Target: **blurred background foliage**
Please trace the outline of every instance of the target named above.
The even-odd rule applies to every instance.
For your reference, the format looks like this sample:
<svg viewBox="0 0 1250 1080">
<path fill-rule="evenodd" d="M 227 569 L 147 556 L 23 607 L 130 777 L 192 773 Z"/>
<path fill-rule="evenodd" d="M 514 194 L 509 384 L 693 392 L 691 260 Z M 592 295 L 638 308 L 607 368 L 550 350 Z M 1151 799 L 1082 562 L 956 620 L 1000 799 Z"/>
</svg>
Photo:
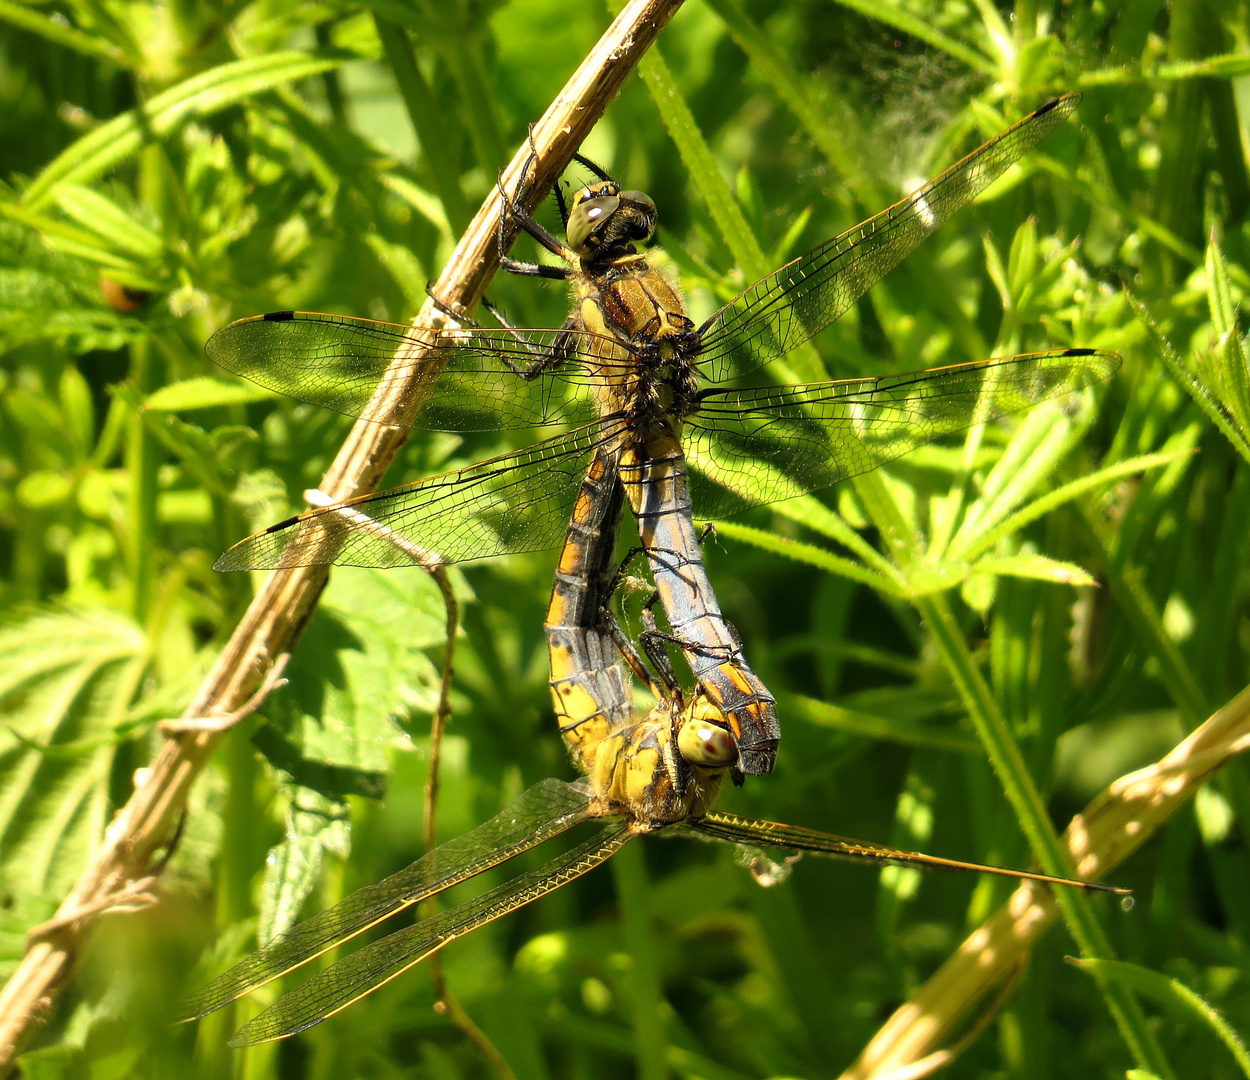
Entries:
<svg viewBox="0 0 1250 1080">
<path fill-rule="evenodd" d="M 1055 93 L 1084 90 L 1079 117 L 908 260 L 817 343 L 832 374 L 893 372 L 1066 343 L 1122 351 L 1125 365 L 1108 388 L 916 454 L 865 482 L 725 523 L 706 553 L 721 600 L 780 705 L 785 737 L 775 774 L 728 795 L 731 809 L 966 859 L 1027 866 L 1030 851 L 957 687 L 977 668 L 1059 827 L 1114 776 L 1153 760 L 1245 684 L 1250 643 L 1244 559 L 1250 512 L 1246 435 L 1250 400 L 1237 307 L 1250 276 L 1250 9 L 1243 0 L 1018 1 L 689 0 L 583 150 L 659 204 L 663 253 L 701 316 L 778 262 L 855 223 Z M 472 208 L 611 17 L 602 5 L 551 0 L 375 0 L 371 2 L 0 0 L 0 963 L 11 972 L 29 928 L 52 913 L 160 739 L 155 722 L 178 714 L 247 603 L 253 583 L 209 570 L 228 543 L 297 509 L 333 455 L 350 421 L 227 379 L 204 358 L 205 337 L 233 317 L 290 306 L 401 321 L 413 315 Z M 281 928 L 418 856 L 429 723 L 444 632 L 438 590 L 415 571 L 337 571 L 280 693 L 229 738 L 197 786 L 157 908 L 104 920 L 25 1067 L 28 1077 L 482 1077 L 488 1066 L 433 1004 L 428 976 L 418 971 L 292 1042 L 236 1053 L 224 1041 L 256 1002 L 177 1030 L 167 1020 L 180 995 Z M 447 951 L 448 982 L 521 1078 L 837 1076 L 897 1004 L 1008 894 L 1001 881 L 803 862 L 773 888 L 760 888 L 727 850 L 659 839 Z M 469 567 L 456 577 L 465 605 L 439 828 L 449 837 L 494 813 L 533 781 L 572 774 L 551 722 L 541 624 L 554 561 L 545 553 Z M 1250 785 L 1235 762 L 1116 876 L 1137 890 L 1136 910 L 1093 904 L 1116 956 L 1200 996 L 1239 1030 L 1250 1024 Z M 988 1029 L 949 1071 L 965 1077 L 1121 1076 L 1135 1064 L 1092 977 L 1062 962 L 1076 946 L 1056 928 Z M 1158 1075 L 1232 1077 L 1243 1067 L 1180 989 L 1141 999 Z M 533 440 L 525 434 L 413 437 L 388 477 L 398 483 Z M 522 324 L 558 326 L 568 302 L 561 289 L 497 279 L 491 297 Z"/>
</svg>

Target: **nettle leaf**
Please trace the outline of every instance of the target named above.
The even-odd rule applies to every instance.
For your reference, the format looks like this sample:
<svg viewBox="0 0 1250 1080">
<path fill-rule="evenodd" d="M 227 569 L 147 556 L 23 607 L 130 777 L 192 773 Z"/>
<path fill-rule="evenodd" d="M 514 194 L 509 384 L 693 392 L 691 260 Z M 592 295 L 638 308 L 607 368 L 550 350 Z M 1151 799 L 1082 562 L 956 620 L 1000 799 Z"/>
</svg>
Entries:
<svg viewBox="0 0 1250 1080">
<path fill-rule="evenodd" d="M 337 570 L 287 670 L 288 686 L 274 695 L 264 709 L 271 722 L 256 733 L 252 740 L 283 778 L 292 799 L 286 839 L 271 852 L 262 889 L 261 940 L 292 924 L 316 879 L 326 849 L 345 856 L 351 848 L 346 796 L 383 797 L 389 768 L 388 752 L 402 732 L 396 720 L 413 708 L 432 708 L 439 677 L 435 666 L 422 650 L 443 641 L 445 617 L 439 590 L 426 574 L 414 568 L 410 573 L 352 569 Z"/>
<path fill-rule="evenodd" d="M 376 777 L 387 770 L 387 751 L 401 731 L 394 720 L 415 703 L 427 703 L 437 678 L 435 666 L 421 650 L 442 640 L 444 617 L 438 589 L 423 572 L 385 572 L 344 568 L 337 570 L 288 668 L 289 685 L 267 703 L 268 733 L 257 740 L 269 747 L 284 748 L 274 764 L 295 781 L 330 796 L 382 793 Z"/>
<path fill-rule="evenodd" d="M 0 890 L 10 915 L 29 926 L 45 917 L 77 877 L 106 820 L 108 784 L 114 745 L 113 728 L 127 710 L 147 660 L 147 643 L 141 629 L 128 619 L 105 611 L 43 610 L 31 613 L 0 626 L 0 721 L 5 729 L 0 757 Z"/>
<path fill-rule="evenodd" d="M 350 853 L 350 810 L 345 800 L 328 798 L 309 788 L 295 786 L 287 817 L 287 838 L 270 850 L 262 890 L 257 934 L 261 945 L 265 945 L 294 925 L 305 900 L 316 882 L 325 852 L 329 851 L 343 858 Z"/>
</svg>

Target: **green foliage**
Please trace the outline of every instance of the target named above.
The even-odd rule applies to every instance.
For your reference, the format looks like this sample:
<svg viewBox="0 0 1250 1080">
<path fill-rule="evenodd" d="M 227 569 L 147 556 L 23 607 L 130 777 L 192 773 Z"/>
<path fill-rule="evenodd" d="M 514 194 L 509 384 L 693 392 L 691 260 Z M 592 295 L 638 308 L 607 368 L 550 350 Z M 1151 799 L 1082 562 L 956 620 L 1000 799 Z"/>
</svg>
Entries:
<svg viewBox="0 0 1250 1080">
<path fill-rule="evenodd" d="M 1114 777 L 1155 759 L 1248 681 L 1246 539 L 1250 531 L 1250 388 L 1242 302 L 1250 282 L 1246 4 L 1030 4 L 689 0 L 587 142 L 584 152 L 657 201 L 663 255 L 701 318 L 768 269 L 875 212 L 1049 96 L 1084 89 L 1080 112 L 775 377 L 874 375 L 1069 344 L 1122 352 L 1125 365 L 1111 384 L 922 450 L 862 480 L 722 522 L 706 550 L 712 578 L 757 670 L 778 696 L 785 735 L 775 774 L 726 795 L 726 808 L 960 858 L 1022 866 L 1053 856 L 1053 832 Z M 228 378 L 203 356 L 206 336 L 231 318 L 291 306 L 400 321 L 413 315 L 473 206 L 610 19 L 606 6 L 530 0 L 220 4 L 0 0 L 0 965 L 11 971 L 29 929 L 53 913 L 161 741 L 155 722 L 181 712 L 247 603 L 252 583 L 210 571 L 227 544 L 288 514 L 320 480 L 350 422 Z M 227 741 L 196 787 L 158 908 L 105 918 L 25 1067 L 29 1077 L 487 1076 L 489 1069 L 415 972 L 289 1044 L 231 1052 L 225 1041 L 264 1002 L 245 1002 L 193 1028 L 168 1026 L 177 1000 L 276 931 L 415 859 L 444 618 L 437 589 L 418 571 L 336 572 L 277 693 Z M 447 982 L 519 1076 L 837 1076 L 889 1015 L 1008 894 L 1001 881 L 803 863 L 766 890 L 719 847 L 657 840 L 633 843 L 603 869 L 447 950 Z M 1132 913 L 1074 895 L 998 1017 L 947 1072 L 964 1076 L 1244 1076 L 1250 1011 L 1250 784 L 1234 762 L 1116 875 L 1139 892 Z M 444 838 L 467 831 L 544 776 L 572 776 L 552 723 L 541 625 L 553 567 L 543 552 L 468 568 L 456 584 L 464 609 L 439 819 Z M 519 435 L 413 436 L 389 473 L 393 483 L 456 467 L 533 440 Z M 519 323 L 559 326 L 568 301 L 561 291 L 501 277 L 489 292 Z M 454 892 L 457 900 L 506 879 L 507 867 Z"/>
</svg>

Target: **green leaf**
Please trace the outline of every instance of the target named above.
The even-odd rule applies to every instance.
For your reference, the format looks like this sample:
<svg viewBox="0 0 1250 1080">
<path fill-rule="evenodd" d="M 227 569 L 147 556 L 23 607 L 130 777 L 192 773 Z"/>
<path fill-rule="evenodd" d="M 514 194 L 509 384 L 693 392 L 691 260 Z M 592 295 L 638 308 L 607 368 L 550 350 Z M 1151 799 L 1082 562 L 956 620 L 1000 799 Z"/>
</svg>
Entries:
<svg viewBox="0 0 1250 1080">
<path fill-rule="evenodd" d="M 973 559 L 996 546 L 999 541 L 1018 532 L 1027 525 L 1062 505 L 1125 477 L 1162 467 L 1192 454 L 1189 449 L 1133 457 L 1095 471 L 1063 485 L 1036 500 L 969 541 L 967 548 L 961 551 L 953 546 L 952 551 L 967 559 Z"/>
<path fill-rule="evenodd" d="M 62 183 L 55 188 L 56 202 L 63 212 L 85 229 L 109 243 L 113 247 L 140 260 L 147 261 L 155 260 L 161 255 L 164 245 L 161 237 L 141 223 L 115 202 L 91 188 L 76 184 Z"/>
<path fill-rule="evenodd" d="M 1126 291 L 1126 295 L 1139 321 L 1145 328 L 1159 355 L 1177 383 L 1187 392 L 1245 460 L 1250 463 L 1250 433 L 1241 429 L 1235 417 L 1230 414 L 1225 406 L 1205 384 L 1196 379 L 1183 363 L 1173 347 L 1157 326 L 1146 307 L 1130 293 Z"/>
<path fill-rule="evenodd" d="M 55 196 L 54 188 L 63 183 L 87 184 L 136 152 L 146 141 L 166 136 L 187 120 L 214 114 L 253 95 L 330 70 L 355 57 L 342 50 L 320 50 L 309 52 L 281 52 L 252 57 L 217 66 L 190 78 L 153 97 L 143 107 L 130 110 L 105 123 L 67 148 L 36 177 L 23 194 L 23 204 L 36 209 Z"/>
<path fill-rule="evenodd" d="M 40 609 L 0 625 L 0 722 L 6 730 L 7 743 L 0 752 L 0 884 L 12 914 L 30 924 L 48 915 L 46 905 L 58 903 L 76 879 L 106 823 L 113 727 L 124 717 L 147 662 L 147 643 L 142 631 L 129 620 L 103 611 Z M 82 743 L 95 744 L 90 752 L 59 754 L 56 749 Z"/>
<path fill-rule="evenodd" d="M 71 26 L 63 19 L 45 16 L 26 4 L 15 3 L 10 0 L 0 0 L 0 19 L 89 56 L 99 57 L 119 65 L 125 65 L 126 58 L 120 49 L 103 38 L 95 37 Z"/>
<path fill-rule="evenodd" d="M 278 395 L 253 383 L 240 380 L 219 379 L 211 376 L 200 376 L 163 386 L 143 399 L 143 407 L 150 410 L 172 412 L 190 411 L 273 399 Z"/>
<path fill-rule="evenodd" d="M 285 840 L 271 851 L 263 885 L 260 930 L 263 943 L 292 925 L 314 884 L 326 850 L 345 856 L 350 848 L 350 821 L 344 796 L 357 795 L 377 799 L 384 797 L 391 749 L 402 735 L 395 718 L 406 716 L 409 709 L 433 704 L 439 674 L 421 650 L 440 641 L 445 624 L 440 592 L 426 574 L 343 569 L 335 575 L 288 668 L 289 685 L 272 696 L 263 709 L 271 722 L 254 733 L 253 742 L 285 780 L 291 799 Z"/>
<path fill-rule="evenodd" d="M 653 49 L 642 58 L 639 69 L 666 128 L 672 137 L 692 179 L 703 197 L 714 221 L 738 264 L 750 280 L 762 277 L 771 269 L 741 209 L 732 194 L 687 104 L 682 96 L 667 66 L 657 50 Z"/>
<path fill-rule="evenodd" d="M 1093 975 L 1100 980 L 1107 979 L 1114 980 L 1179 1012 L 1200 1020 L 1227 1047 L 1245 1077 L 1250 1077 L 1250 1051 L 1237 1032 L 1222 1014 L 1197 993 L 1177 979 L 1126 961 L 1103 959 L 1084 959 L 1068 958 L 1070 964 Z"/>
<path fill-rule="evenodd" d="M 257 935 L 261 946 L 267 944 L 295 924 L 304 902 L 316 883 L 324 855 L 327 851 L 345 859 L 350 853 L 350 811 L 345 800 L 328 798 L 311 789 L 295 786 L 287 816 L 286 838 L 269 851 L 262 887 Z"/>
<path fill-rule="evenodd" d="M 766 531 L 732 522 L 722 522 L 715 524 L 718 535 L 752 544 L 757 547 L 861 583 L 895 596 L 905 596 L 907 591 L 899 586 L 892 577 L 887 577 L 874 570 L 822 548 Z"/>
<path fill-rule="evenodd" d="M 95 435 L 94 408 L 90 386 L 76 366 L 68 365 L 63 371 L 59 380 L 58 395 L 63 420 L 72 444 L 74 460 L 86 459 L 91 451 Z"/>
<path fill-rule="evenodd" d="M 99 284 L 99 265 L 52 250 L 33 228 L 10 219 L 15 206 L 0 200 L 0 349 L 10 350 L 28 342 L 49 341 L 78 354 L 98 349 L 110 351 L 148 334 L 147 326 L 135 319 L 118 313 L 107 306 Z"/>
<path fill-rule="evenodd" d="M 1238 78 L 1250 73 L 1250 57 L 1243 53 L 1233 53 L 1163 64 L 1152 67 L 1129 65 L 1119 68 L 1111 68 L 1085 72 L 1078 77 L 1077 84 L 1080 88 L 1097 87 L 1124 86 L 1137 82 L 1154 81 L 1183 81 L 1202 78 Z"/>
<path fill-rule="evenodd" d="M 1083 426 L 1074 424 L 1071 417 L 1057 406 L 1047 405 L 1035 409 L 1026 415 L 985 480 L 979 497 L 968 506 L 965 517 L 948 549 L 950 556 L 959 558 L 977 543 L 979 535 L 997 526 L 1038 488 L 1049 481 Z"/>
<path fill-rule="evenodd" d="M 275 766 L 297 783 L 333 799 L 349 793 L 381 797 L 389 764 L 389 749 L 402 735 L 395 718 L 404 718 L 410 708 L 428 705 L 438 680 L 434 666 L 421 650 L 441 640 L 444 624 L 440 593 L 425 573 L 344 569 L 336 573 L 288 668 L 289 685 L 272 696 L 263 710 L 271 721 L 253 739 Z"/>
<path fill-rule="evenodd" d="M 981 748 L 975 739 L 919 723 L 913 719 L 902 719 L 896 715 L 879 715 L 799 695 L 787 694 L 779 702 L 786 716 L 794 715 L 818 726 L 872 740 L 886 740 L 908 745 L 953 751 L 961 753 L 979 754 Z"/>
<path fill-rule="evenodd" d="M 75 482 L 72 476 L 60 471 L 52 470 L 37 470 L 24 476 L 18 485 L 16 493 L 20 504 L 33 509 L 47 509 L 58 505 L 68 500 L 73 493 Z"/>
<path fill-rule="evenodd" d="M 1206 268 L 1208 280 L 1208 299 L 1213 325 L 1220 340 L 1214 348 L 1198 356 L 1197 370 L 1209 389 L 1224 405 L 1243 437 L 1250 435 L 1250 373 L 1237 319 L 1237 305 L 1233 295 L 1226 262 L 1213 236 L 1206 250 Z"/>
<path fill-rule="evenodd" d="M 1227 265 L 1220 249 L 1213 236 L 1205 251 L 1205 266 L 1208 282 L 1208 300 L 1213 325 L 1217 334 L 1222 337 L 1236 331 L 1237 325 L 1237 306 L 1232 294 Z"/>
<path fill-rule="evenodd" d="M 976 565 L 977 573 L 1011 576 L 1076 586 L 1090 586 L 1096 584 L 1096 580 L 1077 564 L 1052 559 L 1042 555 L 1018 555 L 982 559 Z"/>
</svg>

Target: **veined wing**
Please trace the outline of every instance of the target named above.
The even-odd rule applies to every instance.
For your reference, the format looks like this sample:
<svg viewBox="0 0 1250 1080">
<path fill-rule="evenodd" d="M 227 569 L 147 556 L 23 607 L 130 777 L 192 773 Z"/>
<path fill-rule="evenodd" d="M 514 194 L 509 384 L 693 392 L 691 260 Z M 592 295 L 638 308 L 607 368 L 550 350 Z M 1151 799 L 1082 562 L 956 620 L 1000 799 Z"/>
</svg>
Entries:
<svg viewBox="0 0 1250 1080">
<path fill-rule="evenodd" d="M 708 380 L 719 383 L 776 359 L 829 326 L 934 231 L 988 187 L 996 178 L 1072 114 L 1082 95 L 1072 94 L 1048 103 L 983 145 L 933 180 L 884 211 L 824 243 L 755 283 L 715 314 L 699 329 L 702 338 L 701 367 Z"/>
<path fill-rule="evenodd" d="M 364 416 L 385 378 L 403 386 L 388 402 L 387 415 L 402 415 L 407 426 L 437 430 L 496 430 L 545 425 L 582 413 L 589 420 L 593 380 L 616 366 L 621 344 L 584 331 L 471 329 L 435 331 L 339 315 L 286 311 L 241 319 L 216 332 L 205 345 L 208 356 L 223 368 L 271 390 L 354 417 Z M 415 370 L 426 370 L 431 373 L 412 377 Z M 425 347 L 433 335 L 434 349 Z"/>
<path fill-rule="evenodd" d="M 233 1046 L 250 1045 L 284 1038 L 304 1030 L 343 1009 L 408 970 L 454 940 L 567 884 L 604 862 L 634 835 L 625 823 L 603 827 L 596 836 L 562 856 L 489 892 L 373 943 L 328 968 L 280 1000 L 244 1026 L 231 1041 Z"/>
<path fill-rule="evenodd" d="M 792 852 L 864 862 L 901 864 L 920 868 L 970 871 L 1125 895 L 1131 894 L 1132 890 L 1085 881 L 955 860 L 892 848 L 790 825 L 713 811 L 702 818 L 687 820 L 678 827 L 700 836 L 734 844 L 770 847 Z"/>
<path fill-rule="evenodd" d="M 1119 365 L 1119 356 L 1086 349 L 1071 349 L 1007 357 L 875 379 L 851 380 L 794 386 L 703 391 L 698 409 L 686 420 L 682 442 L 691 464 L 699 471 L 691 476 L 693 506 L 700 517 L 715 517 L 825 488 L 844 479 L 867 472 L 934 439 L 1109 379 Z"/>
<path fill-rule="evenodd" d="M 592 802 L 586 794 L 561 780 L 547 779 L 526 791 L 506 809 L 478 827 L 434 849 L 402 871 L 353 893 L 336 905 L 303 922 L 208 983 L 184 1002 L 179 1020 L 188 1020 L 204 1016 L 319 956 L 400 911 L 538 845 L 592 816 Z"/>
<path fill-rule="evenodd" d="M 264 570 L 328 564 L 380 567 L 458 562 L 511 553 L 539 550 L 558 545 L 563 537 L 590 451 L 617 438 L 624 429 L 620 420 L 585 425 L 545 441 L 455 471 L 306 512 L 279 523 L 232 546 L 213 565 L 217 571 Z"/>
</svg>

